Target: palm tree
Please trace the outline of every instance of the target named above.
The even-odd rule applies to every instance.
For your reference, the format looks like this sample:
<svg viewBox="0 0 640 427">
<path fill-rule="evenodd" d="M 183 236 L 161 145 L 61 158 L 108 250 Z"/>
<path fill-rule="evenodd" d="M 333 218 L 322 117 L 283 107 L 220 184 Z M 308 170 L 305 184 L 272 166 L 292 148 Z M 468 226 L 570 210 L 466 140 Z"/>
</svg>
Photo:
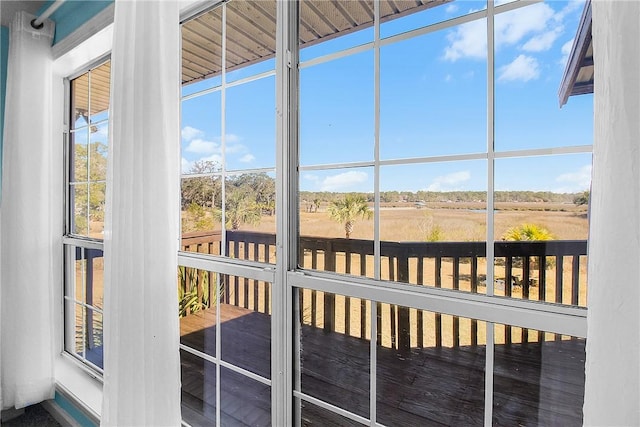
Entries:
<svg viewBox="0 0 640 427">
<path fill-rule="evenodd" d="M 255 201 L 251 195 L 244 191 L 236 190 L 231 190 L 226 197 L 225 209 L 226 223 L 226 227 L 234 230 L 238 230 L 241 224 L 249 224 L 254 225 L 259 223 L 261 218 L 261 208 Z M 222 211 L 218 210 L 216 212 L 216 216 L 220 221 L 222 216 Z"/>
<path fill-rule="evenodd" d="M 350 194 L 345 196 L 344 198 L 336 201 L 332 201 L 328 209 L 329 214 L 331 219 L 344 224 L 346 237 L 348 240 L 353 230 L 355 221 L 359 218 L 366 219 L 370 219 L 374 213 L 369 208 L 366 200 L 363 196 Z"/>
</svg>

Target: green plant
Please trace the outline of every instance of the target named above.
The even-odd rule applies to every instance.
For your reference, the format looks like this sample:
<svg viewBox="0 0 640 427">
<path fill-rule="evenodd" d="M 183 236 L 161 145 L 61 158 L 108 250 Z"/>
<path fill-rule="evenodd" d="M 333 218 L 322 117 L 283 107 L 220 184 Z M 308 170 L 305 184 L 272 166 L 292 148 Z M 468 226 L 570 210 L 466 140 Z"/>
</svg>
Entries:
<svg viewBox="0 0 640 427">
<path fill-rule="evenodd" d="M 508 241 L 546 241 L 555 239 L 555 237 L 550 231 L 543 227 L 532 223 L 525 223 L 518 226 L 509 228 L 503 235 L 501 239 Z M 515 257 L 512 264 L 516 267 L 522 267 L 523 263 L 523 257 Z M 552 257 L 547 257 L 545 265 L 547 269 L 552 268 L 555 264 Z M 539 268 L 539 263 L 536 257 L 534 258 L 532 264 L 532 268 Z"/>
<path fill-rule="evenodd" d="M 340 223 L 344 223 L 345 234 L 347 239 L 349 239 L 354 227 L 355 222 L 358 218 L 369 219 L 372 217 L 373 213 L 368 206 L 367 200 L 362 195 L 352 195 L 350 194 L 339 200 L 332 201 L 328 209 L 329 214 L 331 219 Z"/>
<path fill-rule="evenodd" d="M 206 271 L 182 266 L 178 267 L 178 288 L 179 316 L 183 317 L 190 313 L 194 313 L 207 308 L 215 301 L 215 292 L 211 299 L 210 274 L 211 276 L 211 282 L 215 283 L 216 279 L 215 275 Z"/>
</svg>

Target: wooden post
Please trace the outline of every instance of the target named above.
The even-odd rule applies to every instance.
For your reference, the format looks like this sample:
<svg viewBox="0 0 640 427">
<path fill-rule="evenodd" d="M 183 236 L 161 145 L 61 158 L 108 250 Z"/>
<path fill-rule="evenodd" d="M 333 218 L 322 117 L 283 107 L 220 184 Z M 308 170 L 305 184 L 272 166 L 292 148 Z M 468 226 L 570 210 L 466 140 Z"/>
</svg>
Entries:
<svg viewBox="0 0 640 427">
<path fill-rule="evenodd" d="M 410 316 L 408 307 L 398 306 L 398 350 L 403 354 L 409 354 L 411 344 L 410 341 Z M 398 282 L 409 283 L 409 268 L 408 253 L 404 250 L 398 257 L 397 261 L 398 269 Z"/>
<path fill-rule="evenodd" d="M 86 266 L 85 275 L 85 301 L 87 305 L 93 306 L 93 249 L 84 249 Z M 86 344 L 88 349 L 93 349 L 94 347 L 93 309 L 86 308 Z"/>
<path fill-rule="evenodd" d="M 335 295 L 325 292 L 324 295 L 324 332 L 335 332 Z M 335 271 L 335 253 L 333 250 L 331 241 L 327 241 L 325 247 L 324 253 L 325 271 Z"/>
</svg>

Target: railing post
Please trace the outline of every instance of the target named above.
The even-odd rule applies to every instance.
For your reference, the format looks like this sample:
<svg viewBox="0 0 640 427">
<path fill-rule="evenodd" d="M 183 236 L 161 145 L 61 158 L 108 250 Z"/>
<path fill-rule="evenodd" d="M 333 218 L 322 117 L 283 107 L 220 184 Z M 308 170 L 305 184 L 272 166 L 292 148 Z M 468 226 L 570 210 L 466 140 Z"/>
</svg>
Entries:
<svg viewBox="0 0 640 427">
<path fill-rule="evenodd" d="M 85 277 L 85 304 L 93 306 L 93 256 L 92 249 L 85 249 L 85 260 L 86 264 Z M 87 335 L 86 340 L 87 347 L 90 349 L 94 349 L 94 339 L 93 316 L 93 310 L 86 308 L 86 331 Z"/>
<path fill-rule="evenodd" d="M 408 307 L 398 306 L 398 350 L 403 354 L 408 354 L 410 350 L 410 316 Z M 398 273 L 398 282 L 409 283 L 409 267 L 408 254 L 405 250 L 399 254 L 397 263 Z"/>
<path fill-rule="evenodd" d="M 324 292 L 324 332 L 335 332 L 335 295 Z M 335 253 L 333 249 L 331 241 L 327 241 L 325 246 L 324 255 L 325 271 L 335 271 Z"/>
</svg>

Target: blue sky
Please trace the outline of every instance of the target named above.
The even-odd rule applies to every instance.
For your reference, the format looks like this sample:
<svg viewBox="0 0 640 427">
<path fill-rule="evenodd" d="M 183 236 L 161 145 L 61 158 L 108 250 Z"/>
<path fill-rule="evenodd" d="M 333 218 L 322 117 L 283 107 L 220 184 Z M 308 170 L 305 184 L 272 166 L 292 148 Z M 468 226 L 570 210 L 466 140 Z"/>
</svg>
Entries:
<svg viewBox="0 0 640 427">
<path fill-rule="evenodd" d="M 383 46 L 380 57 L 380 158 L 384 160 L 486 152 L 487 136 L 487 92 L 486 19 Z M 498 15 L 495 19 L 495 150 L 502 151 L 592 144 L 592 95 L 573 96 L 563 108 L 559 109 L 557 92 L 583 7 L 584 1 L 549 1 Z M 300 96 L 300 156 L 302 166 L 320 165 L 374 160 L 374 55 L 372 49 L 357 54 L 302 69 Z M 228 170 L 275 167 L 275 78 L 271 76 L 254 82 L 230 88 L 226 91 L 226 160 Z M 578 192 L 589 188 L 591 154 L 571 154 L 520 159 L 497 159 L 495 169 L 495 190 L 522 190 Z M 380 178 L 381 190 L 438 191 L 467 190 L 487 190 L 487 164 L 486 160 L 382 166 Z M 183 102 L 182 162 L 185 173 L 196 160 L 222 161 L 221 96 L 219 92 Z M 373 191 L 374 168 L 343 168 L 305 171 L 300 175 L 301 190 L 324 191 Z M 482 1 L 457 1 L 381 25 L 381 37 L 388 37 L 428 24 L 463 15 L 484 8 Z M 371 28 L 302 50 L 301 59 L 305 60 L 372 41 L 374 31 Z M 274 67 L 272 61 L 255 66 L 256 72 Z M 213 84 L 205 81 L 199 87 Z"/>
</svg>

